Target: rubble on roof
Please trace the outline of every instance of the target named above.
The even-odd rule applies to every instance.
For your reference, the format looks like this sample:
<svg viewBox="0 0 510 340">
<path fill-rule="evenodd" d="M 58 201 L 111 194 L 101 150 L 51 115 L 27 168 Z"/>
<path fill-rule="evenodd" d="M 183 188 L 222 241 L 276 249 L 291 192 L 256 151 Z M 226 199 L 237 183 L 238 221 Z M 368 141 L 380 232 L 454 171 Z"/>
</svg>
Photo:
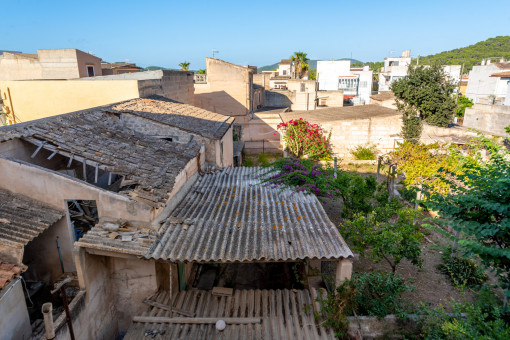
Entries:
<svg viewBox="0 0 510 340">
<path fill-rule="evenodd" d="M 115 220 L 102 218 L 95 226 L 84 235 L 81 239 L 77 241 L 77 245 L 87 248 L 133 255 L 140 256 L 145 256 L 148 252 L 156 240 L 157 234 L 151 227 L 149 223 L 130 221 L 119 219 Z"/>
<path fill-rule="evenodd" d="M 26 196 L 16 194 L 0 188 L 0 241 L 4 241 L 18 243 L 25 245 L 56 222 L 65 215 L 64 211 L 53 208 L 41 202 L 36 201 Z"/>
</svg>

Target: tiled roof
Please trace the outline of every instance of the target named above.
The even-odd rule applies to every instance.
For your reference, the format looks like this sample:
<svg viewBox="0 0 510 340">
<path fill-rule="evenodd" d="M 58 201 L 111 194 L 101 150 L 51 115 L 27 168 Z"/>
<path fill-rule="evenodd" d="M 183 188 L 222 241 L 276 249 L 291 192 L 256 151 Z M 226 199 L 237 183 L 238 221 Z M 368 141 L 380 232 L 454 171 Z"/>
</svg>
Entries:
<svg viewBox="0 0 510 340">
<path fill-rule="evenodd" d="M 209 138 L 216 139 L 221 139 L 228 130 L 235 119 L 190 105 L 181 103 L 159 96 L 152 96 L 148 98 L 139 98 L 120 103 L 112 106 L 113 110 L 135 114 L 144 118 L 168 125 Z"/>
<path fill-rule="evenodd" d="M 290 189 L 283 190 L 260 184 L 259 175 L 266 171 L 261 168 L 239 168 L 226 168 L 220 173 L 206 175 L 196 182 L 187 195 L 160 229 L 160 236 L 147 258 L 163 259 L 175 262 L 184 262 L 189 261 L 204 262 L 283 261 L 309 258 L 334 259 L 351 257 L 352 253 L 335 226 L 328 218 L 316 196 L 299 193 L 292 194 Z"/>
<path fill-rule="evenodd" d="M 391 91 L 384 91 L 380 93 L 375 95 L 372 95 L 370 98 L 374 100 L 381 101 L 393 99 L 395 99 L 395 96 L 393 92 Z"/>
<path fill-rule="evenodd" d="M 0 291 L 13 279 L 17 277 L 28 268 L 24 265 L 16 265 L 5 262 L 0 260 Z"/>
<path fill-rule="evenodd" d="M 65 212 L 53 208 L 42 203 L 21 195 L 18 195 L 6 190 L 0 189 L 0 242 L 3 241 L 19 243 L 25 245 L 56 222 L 65 215 Z"/>
<path fill-rule="evenodd" d="M 133 199 L 152 206 L 157 207 L 164 205 L 174 185 L 176 176 L 182 171 L 188 162 L 198 154 L 199 146 L 194 142 L 190 145 L 179 144 L 153 138 L 133 131 L 122 125 L 116 115 L 108 111 L 106 106 L 46 118 L 10 126 L 0 127 L 0 141 L 19 138 L 35 145 L 81 162 L 85 159 L 87 164 L 123 177 L 133 181 L 133 185 L 119 192 L 127 195 Z"/>
<path fill-rule="evenodd" d="M 510 77 L 510 71 L 506 71 L 497 73 L 491 75 L 491 77 L 499 77 L 503 78 Z"/>
<path fill-rule="evenodd" d="M 495 66 L 501 69 L 510 69 L 510 62 L 497 62 L 493 63 Z"/>
<path fill-rule="evenodd" d="M 229 317 L 248 318 L 260 318 L 262 322 L 253 324 L 227 324 L 226 328 L 221 332 L 215 329 L 215 324 L 141 323 L 133 322 L 129 328 L 124 338 L 126 340 L 144 339 L 146 332 L 164 331 L 163 339 L 191 339 L 195 340 L 204 339 L 292 339 L 299 340 L 336 339 L 332 330 L 321 326 L 321 321 L 317 321 L 314 316 L 313 302 L 309 290 L 235 290 L 232 296 L 214 296 L 211 291 L 196 290 L 180 291 L 172 301 L 166 292 L 159 292 L 155 300 L 161 304 L 171 304 L 174 308 L 194 313 L 196 317 L 209 317 L 221 319 Z M 142 316 L 174 317 L 180 315 L 172 315 L 172 312 L 156 307 L 151 307 Z"/>
</svg>

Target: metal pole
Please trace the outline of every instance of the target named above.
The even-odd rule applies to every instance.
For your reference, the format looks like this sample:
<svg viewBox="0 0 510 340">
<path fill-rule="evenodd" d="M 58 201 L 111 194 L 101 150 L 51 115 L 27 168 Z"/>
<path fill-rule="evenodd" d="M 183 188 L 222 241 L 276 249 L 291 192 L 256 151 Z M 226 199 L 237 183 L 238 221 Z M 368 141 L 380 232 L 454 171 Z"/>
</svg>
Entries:
<svg viewBox="0 0 510 340">
<path fill-rule="evenodd" d="M 51 294 L 55 294 L 59 289 L 62 295 L 63 303 L 65 309 L 67 322 L 71 340 L 75 340 L 74 331 L 73 331 L 71 315 L 69 309 L 67 301 L 67 296 L 64 288 L 65 284 L 71 282 L 71 278 L 68 276 L 67 278 L 62 281 L 58 282 L 54 284 L 54 290 L 51 291 Z"/>
<path fill-rule="evenodd" d="M 334 157 L 334 177 L 337 178 L 337 157 Z"/>
<path fill-rule="evenodd" d="M 381 156 L 378 157 L 377 173 L 376 177 L 376 181 L 379 182 L 380 174 L 381 160 Z"/>
<path fill-rule="evenodd" d="M 63 285 L 60 289 L 62 296 L 64 307 L 65 309 L 68 326 L 71 340 L 75 340 L 74 332 L 73 329 L 71 316 L 68 305 L 67 301 L 67 297 L 64 286 Z"/>
<path fill-rule="evenodd" d="M 64 274 L 65 272 L 63 262 L 61 251 L 59 244 L 59 239 L 57 235 L 56 240 L 57 248 L 59 256 L 60 263 L 62 272 Z"/>
</svg>

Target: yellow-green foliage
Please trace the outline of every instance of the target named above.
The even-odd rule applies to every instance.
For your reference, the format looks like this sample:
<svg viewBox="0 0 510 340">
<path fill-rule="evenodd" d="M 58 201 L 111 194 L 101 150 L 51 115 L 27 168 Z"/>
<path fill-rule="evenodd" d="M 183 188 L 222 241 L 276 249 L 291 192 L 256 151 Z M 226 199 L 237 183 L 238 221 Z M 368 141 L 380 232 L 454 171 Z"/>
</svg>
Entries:
<svg viewBox="0 0 510 340">
<path fill-rule="evenodd" d="M 450 150 L 444 148 L 437 144 L 424 144 L 408 142 L 403 142 L 392 154 L 393 162 L 397 163 L 398 168 L 405 176 L 404 184 L 407 186 L 417 186 L 421 184 L 428 184 L 435 191 L 439 193 L 446 194 L 449 189 L 449 185 L 445 182 L 444 173 L 440 174 L 440 170 L 448 172 L 459 173 L 460 165 L 458 160 L 450 154 Z"/>
</svg>

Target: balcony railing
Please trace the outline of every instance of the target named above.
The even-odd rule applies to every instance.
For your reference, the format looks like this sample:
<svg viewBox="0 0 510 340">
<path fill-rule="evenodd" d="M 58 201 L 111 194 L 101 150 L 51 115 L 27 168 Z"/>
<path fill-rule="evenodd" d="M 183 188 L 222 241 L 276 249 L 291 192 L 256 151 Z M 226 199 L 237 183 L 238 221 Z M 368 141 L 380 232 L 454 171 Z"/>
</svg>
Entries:
<svg viewBox="0 0 510 340">
<path fill-rule="evenodd" d="M 194 74 L 194 83 L 201 84 L 206 84 L 207 82 L 207 75 L 205 74 Z"/>
</svg>

